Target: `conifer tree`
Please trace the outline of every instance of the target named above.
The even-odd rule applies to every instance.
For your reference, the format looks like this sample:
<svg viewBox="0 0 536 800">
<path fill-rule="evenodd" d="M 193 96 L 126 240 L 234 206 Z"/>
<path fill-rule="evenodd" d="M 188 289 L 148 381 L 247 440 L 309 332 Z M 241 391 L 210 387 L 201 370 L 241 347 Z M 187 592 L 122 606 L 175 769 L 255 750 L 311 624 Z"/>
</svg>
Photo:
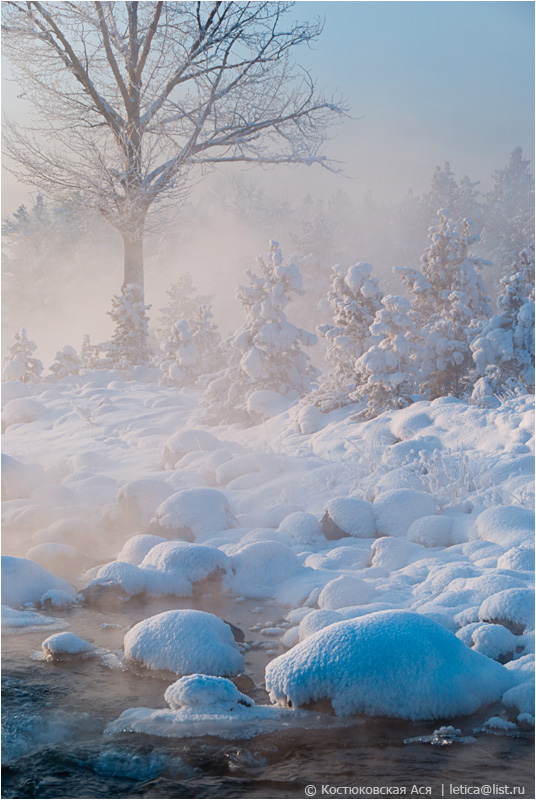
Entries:
<svg viewBox="0 0 536 800">
<path fill-rule="evenodd" d="M 148 321 L 146 312 L 151 308 L 142 301 L 143 293 L 140 286 L 134 284 L 126 284 L 120 295 L 114 295 L 112 299 L 112 311 L 108 312 L 115 324 L 115 329 L 111 340 L 105 344 L 104 349 L 109 366 L 118 369 L 128 369 L 133 366 L 140 365 L 147 365 L 150 359 L 150 353 L 148 343 Z"/>
<path fill-rule="evenodd" d="M 27 337 L 25 328 L 14 334 L 15 341 L 10 347 L 3 364 L 2 379 L 12 381 L 20 381 L 24 383 L 33 383 L 39 381 L 43 369 L 43 365 L 41 361 L 32 356 L 36 349 L 36 344 Z"/>
</svg>

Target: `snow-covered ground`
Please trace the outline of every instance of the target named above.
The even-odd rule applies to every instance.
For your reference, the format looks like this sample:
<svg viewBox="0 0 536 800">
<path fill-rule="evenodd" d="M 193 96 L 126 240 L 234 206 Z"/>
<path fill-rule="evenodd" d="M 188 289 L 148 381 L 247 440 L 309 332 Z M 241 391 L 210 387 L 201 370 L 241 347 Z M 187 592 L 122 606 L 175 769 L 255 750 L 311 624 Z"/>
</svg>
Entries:
<svg viewBox="0 0 536 800">
<path fill-rule="evenodd" d="M 138 370 L 137 380 L 126 380 L 123 373 L 102 370 L 31 386 L 14 381 L 3 383 L 3 496 L 4 559 L 2 593 L 4 633 L 42 630 L 46 658 L 96 657 L 120 669 L 168 671 L 170 687 L 166 694 L 168 709 L 128 708 L 110 730 L 137 730 L 168 736 L 211 731 L 231 736 L 247 728 L 250 734 L 283 725 L 313 725 L 319 708 L 344 716 L 358 713 L 414 719 L 448 719 L 489 707 L 490 726 L 498 731 L 525 730 L 533 724 L 534 634 L 533 396 L 505 399 L 498 408 L 479 408 L 450 397 L 421 402 L 362 422 L 354 405 L 325 414 L 313 407 L 293 406 L 256 426 L 206 426 L 201 391 L 163 387 L 151 382 L 151 370 Z M 85 631 L 71 627 L 72 639 L 49 633 L 62 627 L 57 610 L 118 600 L 168 598 L 168 610 L 140 621 L 124 635 L 124 650 L 110 652 L 103 641 L 85 642 Z M 249 703 L 228 679 L 241 674 L 252 637 L 263 635 L 267 686 L 272 705 Z M 243 636 L 229 622 L 199 609 L 198 598 L 207 594 L 259 606 L 259 623 Z M 191 674 L 199 676 L 184 693 L 180 679 Z M 270 618 L 270 607 L 285 608 L 281 620 Z M 219 676 L 222 681 L 208 684 L 203 675 Z"/>
</svg>

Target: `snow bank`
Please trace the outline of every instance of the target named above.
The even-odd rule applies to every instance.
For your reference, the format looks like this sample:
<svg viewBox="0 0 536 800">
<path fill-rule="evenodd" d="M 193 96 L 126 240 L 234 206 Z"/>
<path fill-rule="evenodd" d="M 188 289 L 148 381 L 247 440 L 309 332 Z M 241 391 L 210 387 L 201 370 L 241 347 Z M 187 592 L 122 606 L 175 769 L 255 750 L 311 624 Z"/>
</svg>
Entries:
<svg viewBox="0 0 536 800">
<path fill-rule="evenodd" d="M 243 657 L 238 650 L 230 626 L 212 614 L 194 610 L 171 610 L 144 620 L 133 626 L 124 637 L 124 649 L 126 658 L 155 670 L 166 670 L 182 675 L 201 673 L 212 675 L 236 675 L 244 669 Z"/>
<path fill-rule="evenodd" d="M 74 598 L 76 594 L 74 587 L 64 580 L 56 576 L 38 564 L 28 559 L 9 556 L 2 556 L 2 582 L 1 589 L 2 603 L 14 607 L 19 607 L 29 603 L 34 604 L 39 603 L 45 593 L 53 589 L 59 590 Z"/>
<path fill-rule="evenodd" d="M 410 489 L 397 489 L 381 493 L 375 500 L 373 504 L 374 515 L 376 522 L 377 534 L 381 535 L 402 537 L 406 536 L 410 525 L 420 518 L 435 515 L 435 503 L 431 496 L 425 493 Z"/>
<path fill-rule="evenodd" d="M 498 700 L 511 685 L 512 677 L 503 666 L 468 648 L 446 629 L 429 619 L 407 611 L 387 611 L 333 624 L 269 663 L 266 669 L 266 683 L 272 702 L 291 702 L 294 707 L 325 698 L 331 701 L 335 714 L 342 715 L 361 713 L 410 719 L 437 719 L 472 713 L 481 706 Z"/>
<path fill-rule="evenodd" d="M 196 489 L 186 489 L 173 494 L 156 509 L 156 518 L 160 527 L 180 538 L 201 535 L 209 532 L 222 530 L 228 527 L 230 520 L 227 514 L 227 506 L 225 496 L 217 490 L 208 488 L 200 488 Z"/>
<path fill-rule="evenodd" d="M 325 508 L 322 523 L 325 536 L 329 539 L 336 539 L 345 536 L 350 536 L 360 538 L 373 538 L 376 534 L 376 527 L 372 503 L 358 498 L 347 497 L 349 498 L 335 498 L 329 501 Z"/>
</svg>

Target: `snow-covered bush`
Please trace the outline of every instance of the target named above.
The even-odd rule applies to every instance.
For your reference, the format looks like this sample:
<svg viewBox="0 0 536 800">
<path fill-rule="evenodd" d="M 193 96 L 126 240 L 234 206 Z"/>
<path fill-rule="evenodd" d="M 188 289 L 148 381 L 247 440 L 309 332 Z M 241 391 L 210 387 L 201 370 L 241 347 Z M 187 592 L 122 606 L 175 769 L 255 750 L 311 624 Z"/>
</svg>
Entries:
<svg viewBox="0 0 536 800">
<path fill-rule="evenodd" d="M 313 402 L 325 411 L 351 402 L 350 393 L 356 389 L 357 375 L 355 365 L 357 359 L 377 341 L 369 329 L 381 307 L 381 293 L 377 280 L 371 276 L 373 266 L 364 262 L 360 262 L 347 269 L 337 266 L 333 268 L 332 283 L 328 296 L 328 300 L 333 313 L 333 323 L 317 326 L 317 333 L 328 342 L 326 359 L 331 369 L 331 373 L 314 394 Z"/>
<path fill-rule="evenodd" d="M 61 350 L 56 353 L 54 361 L 49 370 L 59 378 L 79 374 L 82 364 L 74 348 L 66 344 Z"/>
<path fill-rule="evenodd" d="M 382 305 L 370 327 L 371 334 L 376 337 L 379 343 L 372 346 L 355 362 L 358 376 L 358 387 L 351 395 L 352 400 L 367 399 L 369 416 L 374 416 L 389 408 L 403 407 L 412 401 L 412 397 L 418 390 L 418 359 L 421 349 L 417 342 L 418 333 L 415 324 L 410 316 L 410 301 L 404 297 L 389 295 L 383 298 Z"/>
<path fill-rule="evenodd" d="M 24 383 L 30 383 L 39 381 L 43 368 L 43 363 L 32 355 L 36 349 L 36 344 L 27 338 L 26 330 L 24 328 L 14 334 L 15 341 L 10 347 L 3 364 L 2 379 L 12 381 L 20 381 Z"/>
<path fill-rule="evenodd" d="M 499 313 L 483 324 L 478 335 L 470 344 L 478 378 L 472 398 L 473 402 L 480 402 L 487 397 L 518 386 L 530 391 L 534 392 L 534 367 L 535 357 L 534 334 L 535 306 L 534 301 L 534 244 L 522 251 L 508 274 L 500 280 L 501 289 L 497 301 Z"/>
<path fill-rule="evenodd" d="M 303 295 L 301 274 L 293 263 L 284 264 L 278 242 L 270 241 L 271 253 L 267 264 L 259 258 L 260 275 L 246 270 L 249 286 L 240 286 L 237 296 L 246 312 L 246 323 L 227 340 L 229 367 L 224 370 L 208 385 L 204 401 L 208 408 L 207 418 L 209 422 L 252 422 L 247 410 L 248 398 L 252 393 L 262 389 L 268 389 L 294 400 L 310 390 L 318 371 L 309 363 L 309 357 L 301 348 L 313 346 L 317 340 L 316 336 L 288 322 L 284 310 L 291 297 Z"/>
<path fill-rule="evenodd" d="M 482 279 L 478 272 L 487 262 L 469 255 L 469 249 L 480 240 L 478 236 L 469 234 L 469 222 L 464 219 L 460 233 L 452 224 L 448 210 L 438 210 L 439 224 L 429 231 L 430 244 L 421 259 L 420 269 L 397 267 L 393 268 L 410 290 L 411 316 L 420 333 L 423 348 L 420 360 L 420 388 L 432 398 L 450 394 L 460 395 L 465 387 L 465 381 L 472 367 L 470 342 L 474 337 L 477 322 L 490 313 Z"/>
<path fill-rule="evenodd" d="M 115 330 L 111 340 L 103 346 L 108 366 L 118 369 L 128 369 L 133 366 L 149 364 L 150 356 L 148 342 L 148 322 L 146 312 L 151 308 L 143 303 L 143 293 L 140 286 L 136 284 L 128 284 L 123 287 L 121 294 L 112 296 L 112 311 L 108 312 L 115 324 Z"/>
<path fill-rule="evenodd" d="M 216 325 L 212 322 L 213 316 L 210 305 L 204 304 L 198 307 L 197 313 L 194 319 L 181 319 L 172 326 L 168 336 L 161 346 L 164 355 L 159 365 L 164 373 L 164 381 L 173 385 L 188 385 L 193 386 L 201 376 L 210 374 L 216 371 L 221 364 L 221 338 Z"/>
</svg>

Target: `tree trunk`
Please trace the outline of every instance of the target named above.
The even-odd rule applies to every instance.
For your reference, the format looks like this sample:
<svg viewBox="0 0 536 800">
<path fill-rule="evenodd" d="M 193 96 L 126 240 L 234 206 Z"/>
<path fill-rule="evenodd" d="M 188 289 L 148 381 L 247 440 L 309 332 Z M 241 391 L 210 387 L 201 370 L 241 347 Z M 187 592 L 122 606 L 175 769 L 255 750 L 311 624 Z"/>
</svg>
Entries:
<svg viewBox="0 0 536 800">
<path fill-rule="evenodd" d="M 124 251 L 124 277 L 123 288 L 128 284 L 138 284 L 141 288 L 142 298 L 143 300 L 144 284 L 143 244 L 143 237 L 132 239 L 123 235 Z"/>
</svg>

